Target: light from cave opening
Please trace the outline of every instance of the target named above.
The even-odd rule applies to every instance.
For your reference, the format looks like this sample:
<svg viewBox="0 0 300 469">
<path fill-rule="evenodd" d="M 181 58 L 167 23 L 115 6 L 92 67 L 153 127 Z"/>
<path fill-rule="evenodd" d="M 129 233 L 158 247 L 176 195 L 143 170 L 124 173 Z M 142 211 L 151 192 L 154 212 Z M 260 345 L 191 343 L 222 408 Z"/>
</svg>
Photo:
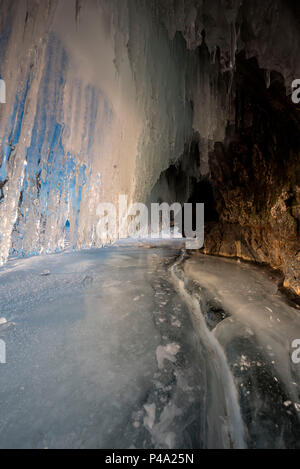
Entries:
<svg viewBox="0 0 300 469">
<path fill-rule="evenodd" d="M 97 234 L 99 238 L 104 243 L 114 239 L 124 239 L 128 238 L 139 239 L 151 238 L 152 239 L 183 239 L 183 231 L 186 239 L 186 245 L 187 249 L 200 249 L 204 244 L 204 203 L 199 203 L 195 204 L 189 203 L 182 204 L 174 202 L 171 206 L 167 203 L 152 203 L 150 210 L 144 203 L 134 203 L 128 206 L 128 198 L 124 195 L 120 195 L 118 207 L 111 203 L 102 203 L 98 205 L 97 212 L 98 219 L 97 226 Z"/>
</svg>

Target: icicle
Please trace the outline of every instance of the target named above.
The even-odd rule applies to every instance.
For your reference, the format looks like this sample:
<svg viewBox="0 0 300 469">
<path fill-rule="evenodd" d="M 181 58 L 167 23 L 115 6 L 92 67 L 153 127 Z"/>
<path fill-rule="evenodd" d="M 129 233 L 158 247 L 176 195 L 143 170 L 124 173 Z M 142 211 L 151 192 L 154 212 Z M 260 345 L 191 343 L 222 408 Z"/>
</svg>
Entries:
<svg viewBox="0 0 300 469">
<path fill-rule="evenodd" d="M 231 23 L 231 38 L 230 57 L 230 68 L 233 69 L 235 68 L 236 61 L 237 43 L 237 37 L 236 28 L 234 23 Z"/>
<path fill-rule="evenodd" d="M 212 54 L 212 64 L 214 65 L 216 63 L 216 59 L 217 51 L 218 48 L 219 47 L 215 46 Z"/>
<path fill-rule="evenodd" d="M 231 94 L 233 82 L 234 80 L 234 75 L 236 63 L 237 43 L 239 32 L 240 31 L 237 32 L 235 24 L 231 21 L 231 36 L 230 51 L 229 68 L 226 70 L 229 71 L 230 76 L 229 80 L 228 89 L 227 91 L 229 96 Z"/>
<path fill-rule="evenodd" d="M 76 0 L 76 10 L 75 17 L 77 26 L 79 26 L 80 16 L 80 15 L 82 8 L 83 4 L 82 6 L 82 0 Z"/>
<path fill-rule="evenodd" d="M 269 89 L 270 87 L 271 81 L 271 77 L 270 70 L 265 70 L 264 74 L 265 78 L 265 80 L 266 88 Z"/>
</svg>

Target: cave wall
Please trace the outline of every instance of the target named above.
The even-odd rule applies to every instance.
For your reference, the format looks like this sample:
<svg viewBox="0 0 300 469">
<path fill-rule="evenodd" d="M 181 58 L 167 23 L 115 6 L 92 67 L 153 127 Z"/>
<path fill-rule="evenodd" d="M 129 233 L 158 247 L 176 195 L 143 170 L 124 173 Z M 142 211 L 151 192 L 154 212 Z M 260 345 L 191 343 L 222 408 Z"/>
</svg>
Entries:
<svg viewBox="0 0 300 469">
<path fill-rule="evenodd" d="M 206 233 L 204 253 L 239 258 L 269 265 L 282 272 L 282 285 L 295 293 L 300 295 L 299 190 L 300 172 L 299 119 L 299 108 L 291 100 L 291 82 L 300 75 L 300 14 L 299 3 L 295 1 L 206 1 L 171 0 L 160 3 L 160 12 L 171 37 L 180 29 L 189 47 L 200 50 L 203 45 L 202 31 L 205 30 L 205 45 L 210 55 L 205 70 L 213 74 L 218 63 L 219 78 L 214 78 L 220 98 L 220 107 L 226 110 L 225 138 L 214 139 L 213 150 L 209 152 L 209 171 L 207 176 L 201 167 L 206 157 L 200 137 L 199 148 L 201 162 L 198 168 L 193 159 L 189 164 L 195 175 L 189 176 L 179 160 L 176 177 L 188 181 L 189 201 L 206 203 Z M 188 162 L 191 157 L 191 150 L 181 156 Z M 197 119 L 194 112 L 193 128 L 197 130 Z M 209 138 L 208 147 L 212 146 Z M 213 198 L 209 195 L 213 190 Z"/>
<path fill-rule="evenodd" d="M 217 53 L 212 57 L 205 40 L 205 34 L 200 35 L 199 47 L 190 48 L 182 30 L 172 36 L 163 20 L 160 1 L 136 0 L 54 0 L 41 2 L 37 0 L 1 0 L 0 5 L 0 75 L 7 84 L 7 103 L 0 106 L 0 227 L 0 263 L 5 262 L 10 254 L 25 255 L 56 251 L 64 247 L 66 224 L 70 224 L 70 240 L 72 247 L 79 249 L 102 245 L 115 239 L 103 239 L 97 232 L 97 207 L 100 202 L 117 203 L 119 194 L 126 194 L 129 201 L 146 201 L 162 172 L 181 157 L 196 131 L 200 133 L 202 141 L 201 173 L 209 174 L 208 155 L 215 141 L 224 138 L 229 109 L 230 97 L 226 90 L 229 84 L 220 74 L 220 61 Z"/>
<path fill-rule="evenodd" d="M 226 139 L 222 142 L 218 142 L 210 156 L 211 179 L 215 195 L 216 207 L 220 217 L 219 223 L 207 227 L 205 252 L 227 256 L 237 257 L 247 260 L 268 264 L 284 273 L 284 286 L 299 294 L 300 290 L 299 274 L 300 270 L 300 184 L 300 117 L 299 110 L 287 95 L 284 78 L 278 73 L 272 72 L 270 76 L 270 83 L 266 87 L 264 71 L 259 68 L 256 59 L 246 59 L 243 53 L 238 56 L 235 78 L 236 94 L 236 120 L 234 124 L 228 125 Z"/>
<path fill-rule="evenodd" d="M 70 240 L 72 247 L 79 249 L 102 245 L 115 239 L 102 239 L 97 232 L 97 207 L 100 202 L 117 202 L 119 194 L 126 194 L 129 200 L 142 200 L 163 169 L 183 151 L 185 142 L 192 130 L 192 112 L 190 103 L 185 96 L 186 64 L 190 59 L 185 42 L 181 37 L 171 41 L 165 28 L 155 17 L 148 0 L 58 0 L 48 1 L 0 0 L 0 77 L 5 80 L 7 87 L 7 103 L 0 106 L 0 263 L 6 262 L 9 254 L 25 255 L 52 252 L 64 247 L 65 225 L 70 224 Z"/>
<path fill-rule="evenodd" d="M 290 104 L 291 81 L 300 76 L 299 4 L 292 0 L 54 0 L 0 0 L 0 76 L 7 84 L 7 103 L 0 106 L 0 263 L 5 262 L 10 254 L 24 255 L 55 251 L 64 247 L 65 226 L 70 224 L 70 241 L 73 248 L 99 246 L 114 239 L 102 239 L 96 231 L 97 207 L 100 202 L 117 202 L 119 194 L 127 194 L 130 201 L 144 202 L 160 197 L 167 201 L 175 198 L 209 202 L 211 236 L 207 235 L 206 252 L 237 256 L 269 263 L 285 272 L 285 285 L 299 292 L 298 253 L 297 241 L 298 231 L 298 110 Z"/>
</svg>

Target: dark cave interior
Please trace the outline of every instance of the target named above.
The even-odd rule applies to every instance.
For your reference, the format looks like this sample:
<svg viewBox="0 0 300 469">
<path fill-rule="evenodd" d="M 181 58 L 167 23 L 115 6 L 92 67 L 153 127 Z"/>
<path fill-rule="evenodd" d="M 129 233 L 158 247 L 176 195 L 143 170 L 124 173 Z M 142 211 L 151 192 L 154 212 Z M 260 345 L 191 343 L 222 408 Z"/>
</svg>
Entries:
<svg viewBox="0 0 300 469">
<path fill-rule="evenodd" d="M 205 253 L 237 258 L 268 265 L 282 272 L 285 287 L 300 294 L 299 198 L 300 106 L 292 101 L 292 83 L 299 75 L 299 2 L 278 0 L 270 3 L 256 0 L 230 1 L 171 0 L 109 1 L 64 2 L 56 0 L 47 5 L 31 0 L 26 2 L 2 0 L 1 4 L 0 75 L 7 83 L 8 106 L 0 106 L 2 150 L 0 154 L 0 224 L 4 227 L 0 242 L 0 263 L 4 265 L 10 255 L 31 255 L 63 249 L 66 221 L 70 223 L 70 244 L 73 249 L 101 246 L 116 241 L 114 234 L 103 240 L 96 230 L 97 207 L 102 201 L 112 202 L 121 194 L 129 194 L 133 202 L 205 203 L 206 220 Z"/>
<path fill-rule="evenodd" d="M 199 135 L 195 135 L 181 159 L 162 173 L 150 196 L 151 201 L 160 202 L 167 199 L 169 203 L 179 202 L 205 203 L 206 240 L 204 249 L 206 253 L 239 258 L 264 264 L 269 264 L 282 271 L 288 279 L 286 286 L 297 290 L 299 271 L 300 197 L 298 184 L 300 180 L 300 122 L 299 107 L 293 104 L 281 74 L 277 72 L 270 72 L 269 83 L 266 79 L 266 71 L 260 68 L 256 58 L 246 59 L 243 51 L 237 55 L 233 84 L 236 94 L 234 99 L 235 113 L 235 122 L 228 122 L 225 141 L 221 142 L 214 142 L 214 148 L 209 155 L 209 176 L 202 179 L 200 170 L 201 156 L 201 148 Z"/>
</svg>

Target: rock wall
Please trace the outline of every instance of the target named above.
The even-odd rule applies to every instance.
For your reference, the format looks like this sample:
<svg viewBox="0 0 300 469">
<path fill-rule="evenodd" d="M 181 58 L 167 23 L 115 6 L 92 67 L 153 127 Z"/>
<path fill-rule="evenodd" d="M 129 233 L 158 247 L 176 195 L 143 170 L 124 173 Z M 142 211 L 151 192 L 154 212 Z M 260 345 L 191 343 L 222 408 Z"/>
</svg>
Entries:
<svg viewBox="0 0 300 469">
<path fill-rule="evenodd" d="M 283 77 L 277 73 L 271 73 L 270 84 L 267 89 L 263 70 L 259 69 L 256 59 L 246 60 L 242 53 L 237 60 L 236 77 L 236 123 L 228 126 L 226 139 L 222 142 L 216 143 L 214 151 L 210 156 L 211 180 L 215 191 L 216 207 L 220 217 L 219 223 L 208 227 L 205 252 L 235 257 L 267 264 L 282 271 L 284 275 L 284 286 L 300 295 L 300 246 L 299 242 L 300 218 L 300 119 L 299 110 L 287 95 Z"/>
<path fill-rule="evenodd" d="M 70 226 L 70 243 L 76 249 L 100 246 L 114 239 L 103 239 L 97 232 L 97 207 L 100 202 L 117 202 L 119 194 L 127 194 L 129 199 L 140 202 L 154 200 L 158 189 L 170 202 L 175 195 L 181 200 L 208 201 L 210 212 L 206 245 L 206 252 L 235 256 L 267 263 L 284 271 L 286 286 L 299 293 L 299 139 L 299 111 L 290 99 L 292 79 L 300 78 L 300 18 L 298 2 L 290 0 L 86 0 L 0 0 L 0 77 L 7 83 L 7 103 L 0 106 L 0 263 L 4 263 L 10 254 L 27 255 L 55 251 L 64 247 L 66 226 Z M 209 195 L 202 194 L 209 187 Z"/>
<path fill-rule="evenodd" d="M 190 49 L 203 50 L 203 30 L 205 30 L 205 41 L 207 60 L 206 70 L 210 77 L 210 82 L 218 83 L 218 95 L 221 109 L 226 111 L 225 138 L 215 138 L 213 151 L 209 152 L 209 174 L 203 172 L 203 161 L 206 157 L 201 141 L 202 133 L 196 116 L 202 113 L 200 108 L 194 114 L 193 129 L 199 130 L 200 138 L 199 148 L 200 164 L 190 163 L 194 175 L 187 174 L 183 160 L 190 162 L 191 150 L 183 155 L 177 166 L 189 188 L 188 198 L 192 201 L 206 202 L 207 211 L 205 253 L 234 257 L 266 264 L 283 272 L 283 286 L 300 295 L 299 193 L 300 187 L 300 122 L 299 107 L 291 102 L 291 82 L 300 76 L 300 14 L 299 3 L 295 1 L 207 1 L 169 0 L 160 4 L 161 15 L 171 37 L 180 29 Z M 210 189 L 214 192 L 214 209 L 211 208 Z M 218 77 L 214 76 L 216 62 L 218 66 Z M 209 147 L 213 142 L 209 138 Z"/>
</svg>

